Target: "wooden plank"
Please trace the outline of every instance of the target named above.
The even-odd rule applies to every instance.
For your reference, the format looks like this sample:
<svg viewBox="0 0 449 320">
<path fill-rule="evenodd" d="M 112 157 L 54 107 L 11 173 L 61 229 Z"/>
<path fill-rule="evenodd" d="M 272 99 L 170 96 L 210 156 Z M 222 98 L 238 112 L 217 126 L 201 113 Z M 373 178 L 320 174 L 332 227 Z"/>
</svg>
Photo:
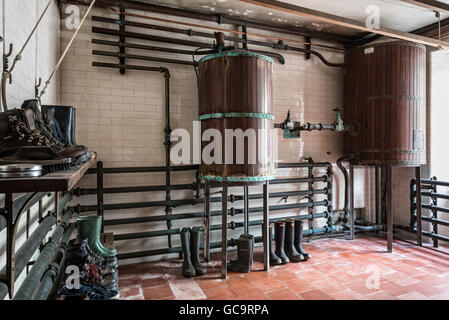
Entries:
<svg viewBox="0 0 449 320">
<path fill-rule="evenodd" d="M 89 161 L 79 166 L 74 167 L 70 170 L 65 170 L 45 175 L 41 177 L 30 178 L 0 179 L 0 193 L 14 193 L 39 192 L 70 191 L 79 181 L 91 166 L 95 163 L 96 157 L 96 153 L 91 153 L 92 157 Z"/>
<path fill-rule="evenodd" d="M 404 2 L 417 6 L 442 13 L 446 13 L 449 14 L 449 4 L 444 3 L 440 1 L 430 0 L 402 0 L 400 1 Z"/>
<path fill-rule="evenodd" d="M 388 28 L 380 27 L 379 29 L 369 28 L 363 22 L 334 15 L 286 3 L 275 0 L 240 0 L 240 1 L 287 13 L 305 17 L 345 27 L 362 31 L 374 33 L 393 38 L 412 42 L 439 48 L 449 48 L 449 43 L 447 42 L 421 36 L 406 32 L 399 31 Z"/>
</svg>

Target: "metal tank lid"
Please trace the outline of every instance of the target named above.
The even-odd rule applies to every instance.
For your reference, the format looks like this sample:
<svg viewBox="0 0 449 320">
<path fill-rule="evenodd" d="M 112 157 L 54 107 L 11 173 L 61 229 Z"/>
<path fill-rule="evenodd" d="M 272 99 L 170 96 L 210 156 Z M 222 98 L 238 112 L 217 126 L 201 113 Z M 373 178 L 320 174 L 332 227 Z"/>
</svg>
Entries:
<svg viewBox="0 0 449 320">
<path fill-rule="evenodd" d="M 209 55 L 208 55 L 204 57 L 199 60 L 199 63 L 202 63 L 208 60 L 209 60 L 221 57 L 238 56 L 250 56 L 266 60 L 274 64 L 274 60 L 271 58 L 267 56 L 253 52 L 247 51 L 227 51 L 223 52 L 213 54 Z"/>
</svg>

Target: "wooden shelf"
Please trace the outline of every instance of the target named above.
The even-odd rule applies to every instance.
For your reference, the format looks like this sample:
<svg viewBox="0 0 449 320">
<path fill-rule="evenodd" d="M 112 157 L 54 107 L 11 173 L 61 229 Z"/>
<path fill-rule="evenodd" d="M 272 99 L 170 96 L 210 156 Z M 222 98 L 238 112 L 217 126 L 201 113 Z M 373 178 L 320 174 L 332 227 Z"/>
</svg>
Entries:
<svg viewBox="0 0 449 320">
<path fill-rule="evenodd" d="M 70 170 L 60 171 L 39 177 L 29 178 L 0 179 L 0 193 L 15 193 L 38 192 L 70 191 L 75 186 L 88 170 L 96 161 L 96 154 L 91 151 L 91 159 L 87 162 L 79 166 L 74 167 Z"/>
</svg>

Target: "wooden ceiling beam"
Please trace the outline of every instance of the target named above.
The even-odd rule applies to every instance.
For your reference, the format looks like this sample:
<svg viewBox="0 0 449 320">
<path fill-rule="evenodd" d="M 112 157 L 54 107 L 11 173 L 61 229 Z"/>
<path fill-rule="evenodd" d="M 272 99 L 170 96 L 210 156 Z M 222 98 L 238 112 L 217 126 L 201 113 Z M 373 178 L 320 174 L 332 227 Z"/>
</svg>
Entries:
<svg viewBox="0 0 449 320">
<path fill-rule="evenodd" d="M 428 9 L 432 11 L 437 11 L 437 12 L 449 14 L 449 4 L 444 3 L 439 1 L 431 0 L 399 0 L 407 3 L 417 6 Z"/>
<path fill-rule="evenodd" d="M 275 0 L 240 0 L 240 1 L 287 13 L 296 15 L 332 24 L 381 35 L 402 40 L 408 41 L 438 48 L 449 48 L 449 42 L 442 41 L 406 32 L 399 31 L 383 27 L 376 29 L 367 27 L 364 22 L 346 18 L 307 8 L 298 6 Z"/>
</svg>

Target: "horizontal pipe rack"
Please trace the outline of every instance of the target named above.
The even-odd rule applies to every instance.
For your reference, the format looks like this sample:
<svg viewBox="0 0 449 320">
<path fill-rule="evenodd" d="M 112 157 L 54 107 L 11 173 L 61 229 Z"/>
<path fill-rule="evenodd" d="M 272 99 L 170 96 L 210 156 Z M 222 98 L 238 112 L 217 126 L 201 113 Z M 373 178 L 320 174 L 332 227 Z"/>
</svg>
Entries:
<svg viewBox="0 0 449 320">
<path fill-rule="evenodd" d="M 311 172 L 315 168 L 326 168 L 326 174 L 318 176 L 309 175 L 305 178 L 283 178 L 271 180 L 269 184 L 307 183 L 311 189 L 269 193 L 269 198 L 280 198 L 286 202 L 291 196 L 304 196 L 309 201 L 296 203 L 273 205 L 268 206 L 270 211 L 280 211 L 294 209 L 309 208 L 309 213 L 305 215 L 294 217 L 311 221 L 317 218 L 327 218 L 328 222 L 332 220 L 328 212 L 332 212 L 332 165 L 328 163 L 310 161 L 302 163 L 278 163 L 278 169 L 287 169 L 304 168 Z M 79 213 L 84 212 L 96 212 L 103 215 L 105 210 L 115 210 L 137 208 L 166 207 L 176 207 L 197 205 L 205 203 L 205 199 L 199 196 L 199 190 L 206 185 L 197 179 L 193 183 L 165 186 L 164 185 L 108 188 L 103 187 L 103 181 L 97 181 L 97 188 L 79 188 L 72 191 L 75 196 L 91 195 L 96 194 L 103 199 L 104 194 L 133 193 L 165 191 L 169 188 L 173 190 L 192 190 L 197 191 L 197 196 L 187 199 L 138 202 L 113 204 L 107 204 L 103 203 L 95 205 L 83 205 L 79 204 L 72 208 Z M 96 168 L 92 168 L 86 173 L 96 174 L 98 178 L 103 179 L 104 174 L 161 173 L 187 171 L 195 171 L 199 169 L 199 165 L 181 166 L 172 166 L 167 170 L 165 166 L 153 167 L 139 167 L 103 168 L 100 161 Z M 200 211 L 150 216 L 110 219 L 104 219 L 104 226 L 113 226 L 166 221 L 183 220 L 197 218 L 205 218 L 205 210 Z M 114 235 L 114 240 L 118 241 L 166 236 L 170 237 L 180 233 L 180 229 L 168 229 Z M 169 248 L 143 251 L 150 255 L 154 255 L 180 252 L 175 248 L 171 248 L 169 244 Z M 226 198 L 231 203 L 245 201 L 245 196 L 232 194 Z M 227 212 L 231 216 L 239 215 L 245 213 L 244 209 L 230 207 Z M 229 230 L 246 227 L 244 223 L 231 221 L 228 225 Z M 263 193 L 248 194 L 248 200 L 263 199 Z M 252 207 L 248 209 L 248 213 L 258 213 L 263 212 L 263 207 Z M 327 195 L 327 199 L 320 201 L 314 201 L 313 196 L 318 194 Z M 328 183 L 326 187 L 314 189 L 312 184 L 316 182 Z M 314 207 L 327 207 L 326 211 L 319 213 L 312 213 Z M 209 216 L 221 216 L 222 210 L 209 211 Z M 222 202 L 222 197 L 211 197 L 209 202 L 218 203 Z M 209 230 L 221 230 L 222 225 L 210 225 Z M 249 226 L 261 225 L 262 221 L 250 221 Z M 118 259 L 124 259 L 131 255 L 124 255 L 119 254 Z M 306 232 L 307 237 L 316 234 Z M 285 219 L 284 217 L 271 220 L 273 221 Z M 333 227 L 332 222 L 328 226 Z"/>
</svg>

